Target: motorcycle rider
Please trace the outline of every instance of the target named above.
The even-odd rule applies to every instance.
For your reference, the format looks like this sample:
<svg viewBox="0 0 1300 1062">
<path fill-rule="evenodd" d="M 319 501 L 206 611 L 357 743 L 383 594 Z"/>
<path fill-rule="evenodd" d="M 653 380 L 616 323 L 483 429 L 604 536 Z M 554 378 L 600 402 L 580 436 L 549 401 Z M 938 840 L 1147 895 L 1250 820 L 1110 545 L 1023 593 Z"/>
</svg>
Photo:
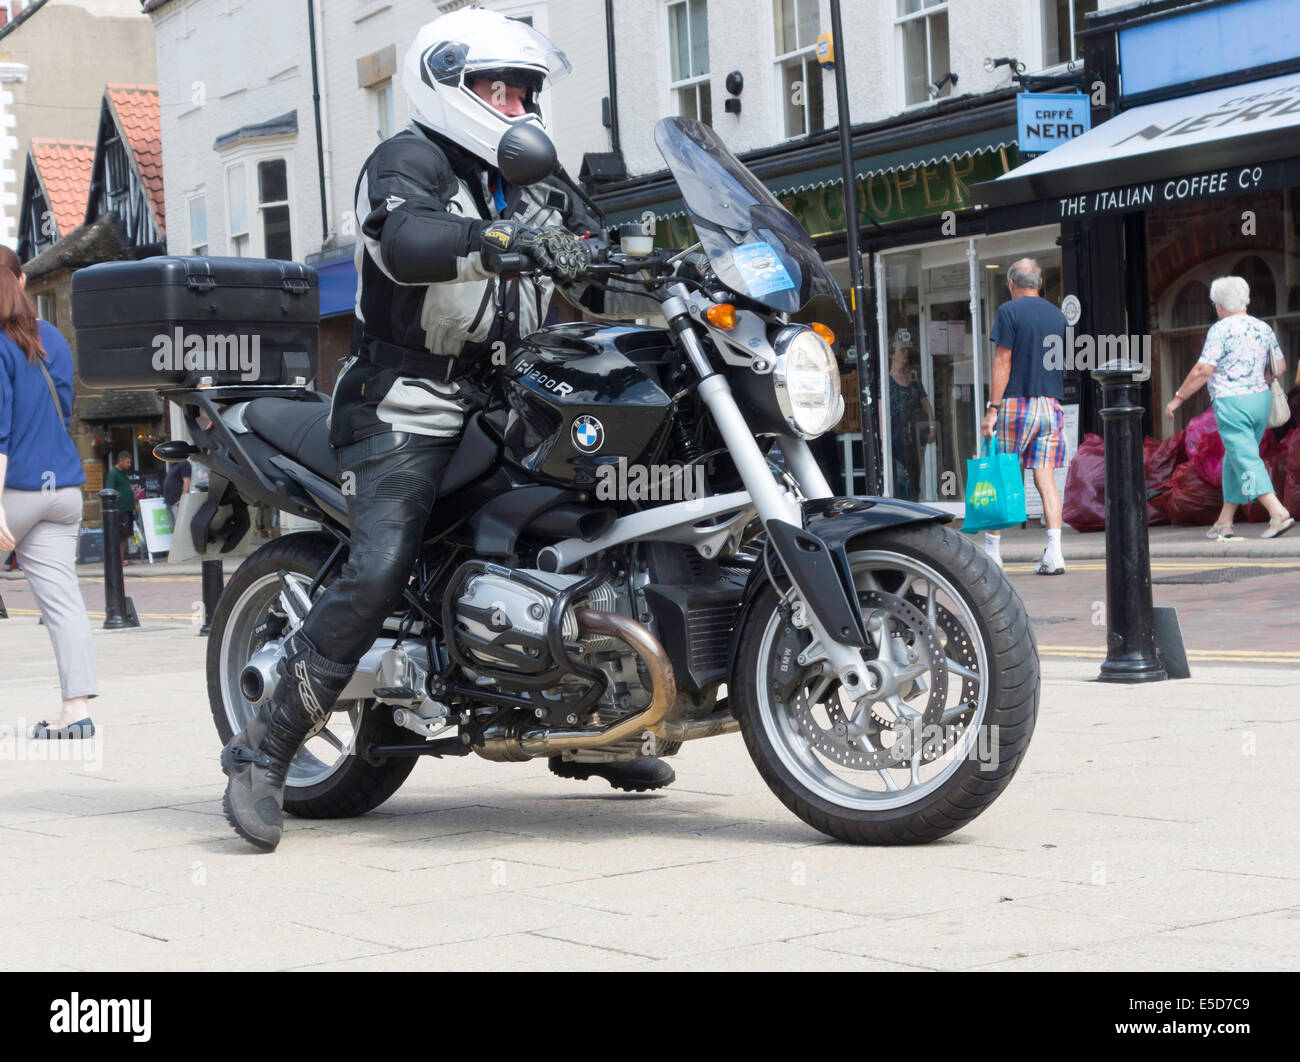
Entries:
<svg viewBox="0 0 1300 1062">
<path fill-rule="evenodd" d="M 569 63 L 550 41 L 530 26 L 479 7 L 446 14 L 422 27 L 406 54 L 402 78 L 413 122 L 373 150 L 356 185 L 358 293 L 352 350 L 334 389 L 330 425 L 353 530 L 350 554 L 339 576 L 317 599 L 303 624 L 286 642 L 275 689 L 251 722 L 226 745 L 220 761 L 229 778 L 223 803 L 227 818 L 238 834 L 262 849 L 274 849 L 281 838 L 283 793 L 289 763 L 308 734 L 324 721 L 406 586 L 428 518 L 483 370 L 543 322 L 554 285 L 547 276 L 510 277 L 508 255 L 524 254 L 559 282 L 566 297 L 595 313 L 606 312 L 605 292 L 576 285 L 598 228 L 566 190 L 544 183 L 512 188 L 497 171 L 497 147 L 505 133 L 522 122 L 547 130 L 550 81 L 569 72 Z M 602 776 L 617 788 L 642 791 L 670 785 L 675 772 L 657 758 L 598 764 L 567 763 L 555 757 L 550 769 L 565 777 Z"/>
</svg>

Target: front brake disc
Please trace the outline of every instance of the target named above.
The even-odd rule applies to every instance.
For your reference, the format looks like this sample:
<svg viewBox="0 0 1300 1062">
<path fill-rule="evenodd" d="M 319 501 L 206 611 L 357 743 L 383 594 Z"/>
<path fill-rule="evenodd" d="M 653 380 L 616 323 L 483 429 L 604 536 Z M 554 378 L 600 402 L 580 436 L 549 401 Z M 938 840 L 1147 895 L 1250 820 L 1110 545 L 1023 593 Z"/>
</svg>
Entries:
<svg viewBox="0 0 1300 1062">
<path fill-rule="evenodd" d="M 819 703 L 829 723 L 825 726 L 813 711 L 819 706 L 809 702 L 809 693 L 819 676 L 801 680 L 791 702 L 794 717 L 802 735 L 818 751 L 840 765 L 854 770 L 877 770 L 908 765 L 912 759 L 911 748 L 918 745 L 924 763 L 934 757 L 930 747 L 937 735 L 947 696 L 947 668 L 943 665 L 944 653 L 936 633 L 919 610 L 902 598 L 879 591 L 864 591 L 858 594 L 864 617 L 880 616 L 881 622 L 877 657 L 909 667 L 920 665 L 922 670 L 913 678 L 894 683 L 887 667 L 882 666 L 885 682 L 880 691 L 886 698 L 896 693 L 905 699 L 923 691 L 916 679 L 925 678 L 929 696 L 913 726 L 922 732 L 905 735 L 896 726 L 893 710 L 876 711 L 874 705 L 880 698 L 863 697 L 859 703 L 868 718 L 856 732 L 842 702 L 842 689 L 837 681 L 828 686 Z M 884 745 L 884 734 L 893 732 L 894 742 Z"/>
</svg>

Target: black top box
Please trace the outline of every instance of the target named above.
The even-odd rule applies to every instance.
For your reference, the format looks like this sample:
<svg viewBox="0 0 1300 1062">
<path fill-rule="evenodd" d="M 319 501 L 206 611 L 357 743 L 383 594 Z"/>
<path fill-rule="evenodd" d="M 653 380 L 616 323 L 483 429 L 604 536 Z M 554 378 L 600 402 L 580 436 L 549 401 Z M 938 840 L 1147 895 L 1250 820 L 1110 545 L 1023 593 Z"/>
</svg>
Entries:
<svg viewBox="0 0 1300 1062">
<path fill-rule="evenodd" d="M 77 335 L 78 376 L 91 387 L 144 388 L 171 386 L 304 383 L 315 376 L 319 317 L 318 275 L 314 269 L 296 262 L 247 258 L 163 256 L 133 261 L 99 263 L 79 270 L 72 277 L 72 313 Z"/>
</svg>

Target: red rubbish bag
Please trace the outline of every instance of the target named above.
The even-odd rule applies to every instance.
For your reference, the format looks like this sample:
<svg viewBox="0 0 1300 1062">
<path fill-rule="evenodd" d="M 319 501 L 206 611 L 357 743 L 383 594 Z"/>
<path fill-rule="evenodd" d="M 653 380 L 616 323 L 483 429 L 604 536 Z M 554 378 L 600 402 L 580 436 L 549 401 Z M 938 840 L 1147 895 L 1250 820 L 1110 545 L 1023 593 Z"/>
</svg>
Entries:
<svg viewBox="0 0 1300 1062">
<path fill-rule="evenodd" d="M 1084 437 L 1070 462 L 1063 499 L 1063 520 L 1076 530 L 1081 532 L 1102 530 L 1105 525 L 1105 468 L 1103 439 L 1098 435 L 1090 433 Z"/>
<path fill-rule="evenodd" d="M 1223 461 L 1225 452 L 1222 440 L 1217 430 L 1217 423 L 1214 413 L 1210 408 L 1192 419 L 1185 430 L 1185 448 L 1190 462 L 1194 465 L 1199 478 L 1207 484 L 1221 489 Z"/>
<path fill-rule="evenodd" d="M 1144 467 L 1148 501 L 1148 525 L 1165 524 L 1169 522 L 1167 509 L 1173 473 L 1177 465 L 1186 461 L 1185 430 L 1181 430 L 1157 445 L 1153 451 L 1144 461 Z"/>
<path fill-rule="evenodd" d="M 1190 461 L 1179 465 L 1173 472 L 1166 510 L 1171 523 L 1180 526 L 1211 525 L 1217 517 L 1222 505 L 1221 489 L 1205 482 L 1198 473 L 1194 464 Z"/>
<path fill-rule="evenodd" d="M 1300 426 L 1291 430 L 1284 438 L 1283 445 L 1286 455 L 1284 488 L 1280 499 L 1293 517 L 1300 520 Z"/>
</svg>

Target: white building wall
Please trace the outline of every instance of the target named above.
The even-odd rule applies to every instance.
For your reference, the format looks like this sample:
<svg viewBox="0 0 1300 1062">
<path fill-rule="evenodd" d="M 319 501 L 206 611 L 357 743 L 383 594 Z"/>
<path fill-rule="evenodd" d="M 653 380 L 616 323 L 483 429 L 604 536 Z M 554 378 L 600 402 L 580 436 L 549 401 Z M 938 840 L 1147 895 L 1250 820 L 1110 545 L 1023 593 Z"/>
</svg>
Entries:
<svg viewBox="0 0 1300 1062">
<path fill-rule="evenodd" d="M 773 6 L 770 0 L 708 0 L 708 14 L 713 125 L 733 151 L 742 153 L 782 142 L 774 45 Z M 663 169 L 663 162 L 653 144 L 653 125 L 658 118 L 672 112 L 669 91 L 666 0 L 615 0 L 622 147 L 632 175 Z M 982 68 L 986 57 L 1013 56 L 1025 64 L 1028 73 L 1042 70 L 1042 0 L 948 0 L 950 69 L 959 76 L 953 95 L 981 94 L 1011 85 L 1007 67 L 988 73 Z M 904 103 L 900 31 L 895 21 L 898 0 L 843 0 L 842 13 L 851 120 L 855 125 L 884 120 L 909 110 Z M 726 74 L 735 69 L 743 74 L 742 113 L 738 116 L 723 112 Z M 834 128 L 837 121 L 833 71 L 822 73 L 826 128 Z M 820 30 L 829 33 L 831 24 L 828 0 L 820 0 Z M 1100 0 L 1099 10 L 1121 6 L 1129 0 Z M 932 104 L 922 104 L 911 109 L 922 111 Z"/>
<path fill-rule="evenodd" d="M 298 134 L 276 144 L 288 163 L 293 253 L 296 259 L 319 248 L 321 233 L 306 7 L 294 0 L 176 0 L 152 12 L 156 36 L 161 114 L 168 249 L 170 253 L 190 253 L 189 198 L 201 191 L 205 196 L 209 255 L 231 254 L 227 224 L 226 163 L 231 154 L 214 151 L 215 138 L 245 125 L 262 122 L 296 109 Z M 249 202 L 250 217 L 255 218 L 255 203 Z"/>
<path fill-rule="evenodd" d="M 421 26 L 440 15 L 465 5 L 457 2 L 431 3 L 426 0 L 317 0 L 324 70 L 323 82 L 328 128 L 327 184 L 331 190 L 331 213 L 345 242 L 356 223 L 347 217 L 360 168 L 377 142 L 371 95 L 358 83 L 357 60 L 391 46 L 395 48 L 394 106 L 397 129 L 409 122 L 408 104 L 400 86 L 404 54 Z M 531 17 L 535 26 L 554 40 L 572 63 L 573 73 L 553 86 L 550 125 L 561 162 L 576 179 L 584 153 L 610 150 L 609 132 L 601 125 L 601 101 L 608 91 L 603 0 L 481 0 L 482 5 L 513 17 Z"/>
</svg>

